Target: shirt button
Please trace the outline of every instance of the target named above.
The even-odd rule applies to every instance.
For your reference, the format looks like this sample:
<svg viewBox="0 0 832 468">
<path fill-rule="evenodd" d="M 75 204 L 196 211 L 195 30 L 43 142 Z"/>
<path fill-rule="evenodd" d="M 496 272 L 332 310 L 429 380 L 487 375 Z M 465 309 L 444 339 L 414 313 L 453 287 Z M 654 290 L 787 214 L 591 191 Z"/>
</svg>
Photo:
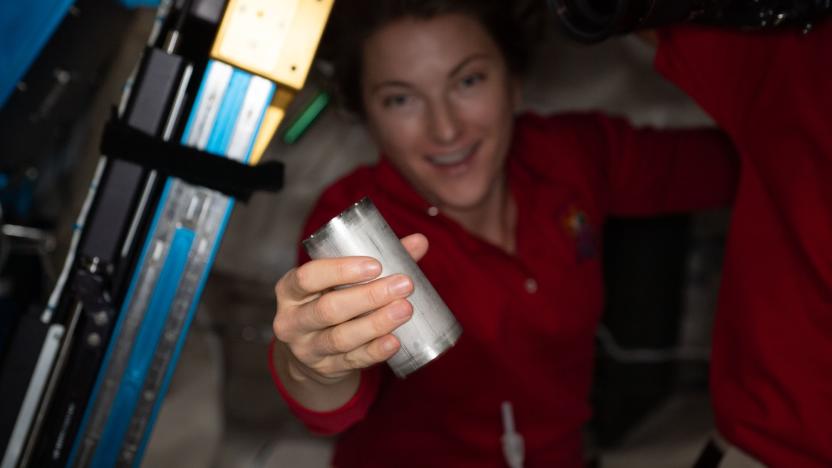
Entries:
<svg viewBox="0 0 832 468">
<path fill-rule="evenodd" d="M 536 280 L 532 278 L 528 278 L 525 282 L 525 287 L 526 291 L 530 294 L 534 294 L 538 289 L 538 284 Z"/>
<path fill-rule="evenodd" d="M 439 214 L 439 210 L 437 207 L 433 206 L 432 206 L 428 208 L 427 212 L 429 216 L 434 217 L 438 215 Z"/>
</svg>

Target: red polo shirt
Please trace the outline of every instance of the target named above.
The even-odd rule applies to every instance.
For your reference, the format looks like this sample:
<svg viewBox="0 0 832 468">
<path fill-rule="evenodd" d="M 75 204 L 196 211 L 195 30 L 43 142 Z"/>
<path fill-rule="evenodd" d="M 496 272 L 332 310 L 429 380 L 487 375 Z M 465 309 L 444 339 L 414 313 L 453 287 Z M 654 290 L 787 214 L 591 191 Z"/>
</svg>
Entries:
<svg viewBox="0 0 832 468">
<path fill-rule="evenodd" d="M 741 155 L 741 174 L 729 235 L 719 309 L 714 332 L 711 386 L 718 428 L 725 437 L 771 467 L 832 467 L 832 22 L 827 21 L 805 36 L 796 31 L 760 34 L 682 27 L 662 32 L 655 66 L 701 104 L 733 139 Z"/>
<path fill-rule="evenodd" d="M 295 413 L 313 429 L 322 432 L 342 432 L 333 462 L 340 467 L 501 467 L 505 464 L 500 441 L 503 432 L 500 407 L 504 400 L 513 404 L 516 428 L 525 440 L 526 467 L 582 467 L 582 428 L 590 416 L 588 400 L 592 372 L 594 333 L 602 310 L 601 225 L 608 214 L 645 215 L 726 205 L 732 197 L 736 173 L 732 148 L 719 132 L 703 130 L 660 132 L 633 129 L 624 122 L 595 115 L 571 115 L 547 118 L 529 115 L 517 119 L 507 170 L 509 185 L 518 207 L 516 255 L 511 255 L 477 237 L 430 207 L 387 162 L 358 170 L 327 189 L 308 221 L 305 236 L 360 198 L 368 194 L 399 236 L 421 231 L 430 239 L 430 250 L 419 265 L 465 329 L 455 348 L 404 380 L 395 378 L 385 365 L 366 370 L 358 394 L 344 407 L 328 413 L 315 413 L 301 407 L 286 394 L 275 374 L 275 381 Z"/>
</svg>

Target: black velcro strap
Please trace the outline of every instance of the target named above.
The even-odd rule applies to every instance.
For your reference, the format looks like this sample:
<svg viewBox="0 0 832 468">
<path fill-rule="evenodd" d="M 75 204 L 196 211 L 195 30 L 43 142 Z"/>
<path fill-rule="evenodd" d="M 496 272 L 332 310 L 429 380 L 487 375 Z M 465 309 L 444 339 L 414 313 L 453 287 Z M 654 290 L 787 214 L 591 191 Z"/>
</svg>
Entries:
<svg viewBox="0 0 832 468">
<path fill-rule="evenodd" d="M 105 126 L 100 147 L 101 153 L 109 157 L 125 160 L 170 176 L 176 177 L 193 184 L 216 190 L 244 202 L 248 201 L 252 194 L 257 191 L 277 192 L 283 185 L 284 170 L 282 162 L 269 161 L 252 166 L 173 142 L 167 142 L 144 133 L 131 127 L 115 117 L 111 117 Z"/>
</svg>

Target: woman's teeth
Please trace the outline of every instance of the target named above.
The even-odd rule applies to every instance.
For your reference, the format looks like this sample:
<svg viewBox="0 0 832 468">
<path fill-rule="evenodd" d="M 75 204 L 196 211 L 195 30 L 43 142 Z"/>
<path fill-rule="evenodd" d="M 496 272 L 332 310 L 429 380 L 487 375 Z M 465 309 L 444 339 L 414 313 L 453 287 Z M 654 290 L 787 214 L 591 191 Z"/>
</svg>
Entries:
<svg viewBox="0 0 832 468">
<path fill-rule="evenodd" d="M 429 156 L 429 160 L 433 163 L 439 165 L 453 165 L 461 163 L 471 155 L 473 151 L 473 146 L 459 151 L 438 155 L 433 155 Z"/>
</svg>

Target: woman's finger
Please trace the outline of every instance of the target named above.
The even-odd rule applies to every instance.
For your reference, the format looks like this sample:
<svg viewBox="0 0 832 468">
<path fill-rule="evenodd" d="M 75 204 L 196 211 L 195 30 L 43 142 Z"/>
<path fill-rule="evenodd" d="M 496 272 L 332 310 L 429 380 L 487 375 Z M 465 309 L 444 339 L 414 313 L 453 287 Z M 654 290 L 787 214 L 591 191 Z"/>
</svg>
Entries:
<svg viewBox="0 0 832 468">
<path fill-rule="evenodd" d="M 353 369 L 363 369 L 385 361 L 389 359 L 399 350 L 400 342 L 394 335 L 390 334 L 378 338 L 352 351 L 337 356 L 333 356 L 333 359 L 337 359 L 341 361 L 340 367 L 346 370 Z"/>
<path fill-rule="evenodd" d="M 417 233 L 405 237 L 401 239 L 401 243 L 410 254 L 413 259 L 418 262 L 427 252 L 429 245 L 428 239 L 424 235 Z"/>
<path fill-rule="evenodd" d="M 295 327 L 302 332 L 312 332 L 335 326 L 371 311 L 384 307 L 395 300 L 407 297 L 413 291 L 413 283 L 407 276 L 399 274 L 352 287 L 328 292 L 317 299 L 301 306 L 293 314 L 297 322 Z"/>
<path fill-rule="evenodd" d="M 278 299 L 300 302 L 323 291 L 334 287 L 368 281 L 378 276 L 381 272 L 381 266 L 378 261 L 369 257 L 340 257 L 336 258 L 313 260 L 291 270 L 277 283 L 276 290 Z"/>
<path fill-rule="evenodd" d="M 413 310 L 411 304 L 406 299 L 399 299 L 378 310 L 325 330 L 318 334 L 312 342 L 320 354 L 328 355 L 348 353 L 375 339 L 388 334 L 410 319 Z"/>
</svg>

